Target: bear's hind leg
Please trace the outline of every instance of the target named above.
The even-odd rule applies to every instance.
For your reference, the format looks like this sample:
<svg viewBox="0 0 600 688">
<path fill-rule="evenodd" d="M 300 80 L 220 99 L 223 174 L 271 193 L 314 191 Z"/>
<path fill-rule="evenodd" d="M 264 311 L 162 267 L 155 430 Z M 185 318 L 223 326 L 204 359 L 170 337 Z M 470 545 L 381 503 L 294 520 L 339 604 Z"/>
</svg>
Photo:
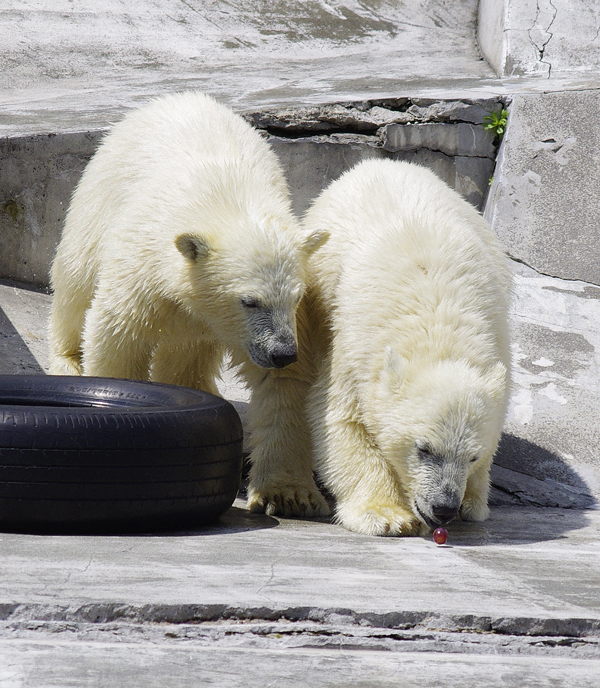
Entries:
<svg viewBox="0 0 600 688">
<path fill-rule="evenodd" d="M 220 366 L 223 356 L 222 348 L 217 343 L 200 341 L 172 345 L 166 341 L 162 341 L 157 346 L 153 356 L 151 370 L 151 380 L 158 382 L 196 388 L 218 396 L 220 395 L 215 382 L 220 373 Z"/>
</svg>

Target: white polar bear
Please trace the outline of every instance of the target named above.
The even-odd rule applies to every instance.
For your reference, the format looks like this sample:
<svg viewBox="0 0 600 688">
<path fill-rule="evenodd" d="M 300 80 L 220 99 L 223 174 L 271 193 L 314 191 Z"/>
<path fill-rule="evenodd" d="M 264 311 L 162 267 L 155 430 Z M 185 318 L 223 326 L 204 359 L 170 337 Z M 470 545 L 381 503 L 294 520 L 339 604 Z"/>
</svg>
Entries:
<svg viewBox="0 0 600 688">
<path fill-rule="evenodd" d="M 50 320 L 51 374 L 123 377 L 190 386 L 217 394 L 215 382 L 225 351 L 229 351 L 253 392 L 248 418 L 253 433 L 255 470 L 267 474 L 283 455 L 294 464 L 293 491 L 278 483 L 268 495 L 273 502 L 285 504 L 285 513 L 322 514 L 329 510 L 314 483 L 308 439 L 302 446 L 287 426 L 296 422 L 294 405 L 304 398 L 304 389 L 294 394 L 295 376 L 287 367 L 297 359 L 296 309 L 305 289 L 306 257 L 328 238 L 324 231 L 304 232 L 292 214 L 287 185 L 277 160 L 266 141 L 240 117 L 205 94 L 185 93 L 161 97 L 125 117 L 105 138 L 86 169 L 74 195 L 51 272 L 54 297 Z"/>
<path fill-rule="evenodd" d="M 308 414 L 312 428 L 317 474 L 337 500 L 337 520 L 348 529 L 371 535 L 417 535 L 460 516 L 468 520 L 484 520 L 488 515 L 489 471 L 502 428 L 508 401 L 510 369 L 507 310 L 511 287 L 509 264 L 494 235 L 477 211 L 428 170 L 408 163 L 378 160 L 361 163 L 327 188 L 308 211 L 304 224 L 308 232 L 329 231 L 329 241 L 308 260 L 314 289 L 306 300 L 314 330 L 325 323 L 330 331 L 320 345 L 325 358 L 310 396 Z"/>
</svg>

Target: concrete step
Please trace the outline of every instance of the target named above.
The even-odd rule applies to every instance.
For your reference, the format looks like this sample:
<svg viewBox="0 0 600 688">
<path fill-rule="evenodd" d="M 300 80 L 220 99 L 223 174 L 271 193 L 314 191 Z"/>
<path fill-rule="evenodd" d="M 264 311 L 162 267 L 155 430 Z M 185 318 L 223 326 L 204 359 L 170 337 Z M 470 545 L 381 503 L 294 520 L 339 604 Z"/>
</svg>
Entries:
<svg viewBox="0 0 600 688">
<path fill-rule="evenodd" d="M 600 564 L 598 544 L 600 512 L 506 507 L 495 509 L 486 524 L 452 524 L 450 542 L 443 548 L 424 538 L 374 538 L 351 533 L 326 522 L 310 522 L 248 514 L 241 498 L 219 523 L 203 530 L 159 535 L 83 537 L 2 535 L 0 570 L 0 678 L 9 686 L 65 686 L 164 685 L 333 686 L 436 686 L 489 686 L 595 687 L 600 665 Z"/>
</svg>

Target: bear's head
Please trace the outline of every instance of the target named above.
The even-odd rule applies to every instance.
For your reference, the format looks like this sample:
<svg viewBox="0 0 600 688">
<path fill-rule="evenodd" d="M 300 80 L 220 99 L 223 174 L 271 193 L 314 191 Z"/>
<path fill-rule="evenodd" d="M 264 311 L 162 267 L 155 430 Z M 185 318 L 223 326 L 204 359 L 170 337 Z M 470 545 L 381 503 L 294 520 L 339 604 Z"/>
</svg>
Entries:
<svg viewBox="0 0 600 688">
<path fill-rule="evenodd" d="M 486 517 L 490 467 L 499 439 L 506 411 L 509 384 L 507 367 L 502 363 L 497 362 L 481 370 L 463 360 L 443 360 L 436 362 L 408 362 L 390 349 L 387 353 L 381 383 L 384 389 L 381 396 L 383 409 L 380 436 L 381 445 L 390 463 L 395 467 L 415 516 L 431 528 L 447 524 L 460 513 L 474 520 L 482 520 Z M 477 472 L 480 478 L 476 485 L 480 494 L 466 495 L 468 479 Z"/>
<path fill-rule="evenodd" d="M 283 368 L 297 360 L 296 311 L 306 287 L 306 264 L 308 256 L 327 240 L 328 234 L 322 231 L 302 232 L 296 227 L 270 227 L 268 223 L 255 224 L 243 228 L 232 237 L 231 232 L 225 235 L 190 233 L 179 234 L 174 243 L 184 259 L 185 284 L 183 303 L 190 312 L 212 330 L 215 337 L 235 354 L 248 358 L 260 368 Z"/>
</svg>

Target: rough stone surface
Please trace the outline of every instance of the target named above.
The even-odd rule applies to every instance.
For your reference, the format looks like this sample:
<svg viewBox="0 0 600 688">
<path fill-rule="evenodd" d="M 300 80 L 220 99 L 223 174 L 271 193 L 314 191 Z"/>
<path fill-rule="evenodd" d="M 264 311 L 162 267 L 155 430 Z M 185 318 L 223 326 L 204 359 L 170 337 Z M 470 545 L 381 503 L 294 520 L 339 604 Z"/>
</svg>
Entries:
<svg viewBox="0 0 600 688">
<path fill-rule="evenodd" d="M 577 11 L 568 13 L 568 0 L 561 0 L 560 18 L 569 16 L 562 33 L 545 50 L 568 43 L 571 56 L 567 63 L 578 68 L 550 75 L 533 70 L 534 79 L 499 79 L 480 55 L 477 42 L 477 0 L 402 0 L 398 2 L 360 2 L 353 0 L 295 2 L 196 0 L 177 3 L 166 9 L 162 0 L 107 0 L 101 6 L 89 0 L 49 0 L 41 4 L 16 0 L 0 12 L 0 135 L 9 136 L 98 130 L 121 118 L 125 111 L 158 94 L 189 89 L 203 90 L 240 109 L 386 99 L 395 95 L 432 98 L 491 97 L 529 90 L 549 90 L 599 87 L 596 25 L 593 0 L 575 0 Z M 522 27 L 534 27 L 538 13 L 535 0 L 509 0 L 511 11 L 525 12 L 508 24 L 516 37 Z M 526 30 L 522 41 L 510 54 L 522 62 L 536 57 Z M 545 18 L 545 1 L 538 23 Z M 583 17 L 576 31 L 567 33 Z M 487 31 L 486 21 L 478 24 Z"/>
<path fill-rule="evenodd" d="M 88 132 L 79 134 L 47 135 L 10 139 L 0 139 L 0 240 L 2 248 L 0 252 L 0 275 L 31 284 L 46 286 L 49 281 L 49 268 L 61 233 L 65 215 L 74 188 L 84 168 L 100 140 L 101 132 Z"/>
<path fill-rule="evenodd" d="M 408 125 L 390 124 L 385 127 L 384 134 L 384 149 L 393 152 L 400 150 L 418 150 L 422 148 L 439 151 L 450 156 L 462 156 L 485 157 L 495 159 L 496 155 L 496 148 L 493 135 L 482 127 L 469 124 L 418 124 Z"/>
<path fill-rule="evenodd" d="M 241 499 L 218 523 L 201 530 L 159 535 L 72 537 L 1 534 L 0 601 L 1 618 L 8 623 L 57 621 L 83 623 L 138 622 L 174 624 L 241 619 L 307 621 L 337 625 L 426 630 L 499 632 L 517 636 L 596 637 L 600 634 L 600 550 L 597 546 L 600 511 L 503 507 L 493 510 L 491 518 L 483 524 L 451 523 L 448 544 L 442 548 L 427 538 L 376 538 L 352 533 L 327 522 L 281 519 L 247 513 Z"/>
<path fill-rule="evenodd" d="M 272 137 L 270 143 L 281 160 L 291 188 L 294 211 L 301 216 L 316 196 L 331 182 L 360 161 L 372 158 L 386 158 L 411 161 L 429 168 L 476 207 L 482 208 L 488 188 L 488 181 L 494 169 L 494 162 L 491 158 L 471 154 L 469 157 L 453 156 L 442 151 L 443 143 L 437 144 L 434 131 L 432 138 L 432 149 L 424 147 L 401 150 L 400 146 L 393 152 L 386 151 L 377 137 L 351 134 L 334 134 L 293 139 Z M 434 124 L 439 130 L 446 125 Z"/>
<path fill-rule="evenodd" d="M 398 671 L 420 685 L 477 687 L 485 677 L 486 685 L 518 688 L 535 679 L 536 686 L 594 686 L 600 655 L 600 607 L 596 604 L 599 512 L 497 508 L 487 524 L 452 524 L 449 545 L 440 548 L 425 538 L 386 540 L 353 534 L 326 522 L 301 522 L 248 514 L 240 500 L 217 524 L 199 531 L 131 537 L 77 537 L 0 535 L 3 556 L 0 562 L 0 678 L 7 686 L 67 685 L 194 685 L 207 680 L 213 685 L 317 685 L 346 686 L 353 675 L 352 685 L 397 685 Z"/>
<path fill-rule="evenodd" d="M 597 114 L 600 110 L 600 91 L 582 91 L 574 93 L 561 93 L 516 96 L 509 108 L 508 128 L 500 152 L 486 210 L 486 216 L 510 255 L 540 272 L 562 278 L 600 284 L 600 252 L 598 240 L 598 221 L 600 209 L 600 121 Z"/>
<path fill-rule="evenodd" d="M 600 397 L 600 288 L 594 285 L 548 277 L 537 273 L 523 265 L 515 264 L 515 290 L 511 311 L 511 324 L 513 332 L 513 389 L 505 430 L 519 438 L 519 444 L 507 445 L 508 451 L 499 453 L 498 460 L 504 466 L 541 479 L 552 477 L 586 494 L 600 498 L 600 475 L 599 466 L 600 428 L 598 421 Z"/>
<path fill-rule="evenodd" d="M 307 132 L 352 131 L 374 131 L 389 124 L 427 123 L 436 122 L 466 122 L 474 124 L 482 124 L 485 116 L 499 109 L 501 101 L 497 98 L 481 100 L 454 101 L 450 100 L 443 101 L 420 98 L 389 98 L 382 101 L 366 101 L 355 103 L 350 102 L 308 107 L 297 106 L 249 112 L 244 116 L 259 129 L 277 130 L 281 132 L 298 132 L 305 136 Z"/>
<path fill-rule="evenodd" d="M 242 499 L 217 523 L 202 530 L 158 535 L 73 537 L 0 534 L 0 682 L 12 688 L 87 686 L 230 686 L 395 686 L 475 688 L 484 685 L 500 688 L 596 688 L 600 661 L 600 550 L 598 546 L 600 512 L 558 509 L 496 508 L 486 524 L 452 523 L 448 545 L 440 547 L 427 538 L 375 538 L 351 533 L 329 523 L 288 520 L 247 513 Z"/>
</svg>

